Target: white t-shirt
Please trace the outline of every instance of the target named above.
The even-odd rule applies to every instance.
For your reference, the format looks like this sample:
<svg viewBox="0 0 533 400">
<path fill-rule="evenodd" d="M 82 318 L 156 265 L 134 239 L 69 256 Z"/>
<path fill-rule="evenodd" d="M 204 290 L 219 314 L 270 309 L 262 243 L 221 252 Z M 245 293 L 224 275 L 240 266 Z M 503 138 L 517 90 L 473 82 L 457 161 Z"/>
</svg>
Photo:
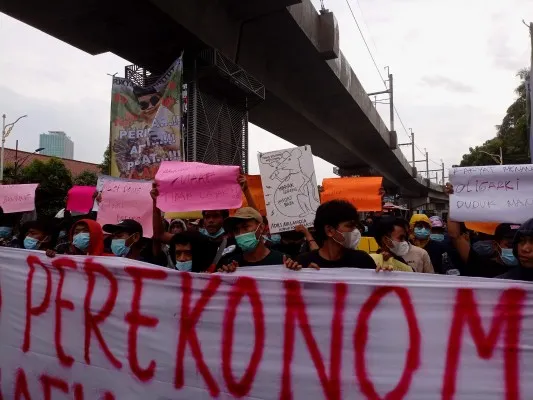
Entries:
<svg viewBox="0 0 533 400">
<path fill-rule="evenodd" d="M 403 258 L 406 262 L 415 272 L 424 273 L 434 273 L 434 269 L 431 262 L 429 255 L 427 251 L 411 244 L 409 251 Z"/>
</svg>

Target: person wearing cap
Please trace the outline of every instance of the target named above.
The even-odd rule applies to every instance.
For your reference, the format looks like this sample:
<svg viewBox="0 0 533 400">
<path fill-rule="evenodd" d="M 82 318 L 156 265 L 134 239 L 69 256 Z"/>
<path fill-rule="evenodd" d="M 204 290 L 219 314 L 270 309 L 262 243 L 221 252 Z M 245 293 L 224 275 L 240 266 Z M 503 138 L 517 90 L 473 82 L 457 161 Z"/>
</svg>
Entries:
<svg viewBox="0 0 533 400">
<path fill-rule="evenodd" d="M 161 250 L 157 251 L 157 241 L 154 242 L 154 246 L 150 246 L 150 241 L 143 238 L 143 229 L 140 223 L 132 219 L 126 219 L 116 224 L 107 224 L 103 226 L 103 230 L 108 233 L 112 234 L 111 249 L 112 253 L 116 256 L 163 266 L 167 265 L 167 261 L 165 256 Z"/>
<path fill-rule="evenodd" d="M 245 207 L 237 210 L 233 216 L 226 219 L 224 227 L 227 232 L 233 233 L 237 246 L 241 251 L 232 253 L 223 257 L 219 263 L 219 270 L 231 272 L 237 266 L 244 267 L 249 266 L 272 265 L 283 265 L 284 254 L 278 251 L 270 249 L 266 246 L 263 236 L 265 229 L 263 218 L 257 210 L 251 207 Z"/>
<path fill-rule="evenodd" d="M 51 219 L 45 218 L 41 218 L 24 223 L 21 229 L 19 239 L 19 247 L 28 250 L 47 250 L 55 247 L 55 245 L 57 238 L 57 231 L 56 226 Z"/>
<path fill-rule="evenodd" d="M 513 239 L 513 255 L 516 257 L 518 264 L 503 275 L 498 276 L 498 278 L 504 279 L 526 281 L 533 281 L 533 219 L 529 219 L 518 228 Z"/>
</svg>

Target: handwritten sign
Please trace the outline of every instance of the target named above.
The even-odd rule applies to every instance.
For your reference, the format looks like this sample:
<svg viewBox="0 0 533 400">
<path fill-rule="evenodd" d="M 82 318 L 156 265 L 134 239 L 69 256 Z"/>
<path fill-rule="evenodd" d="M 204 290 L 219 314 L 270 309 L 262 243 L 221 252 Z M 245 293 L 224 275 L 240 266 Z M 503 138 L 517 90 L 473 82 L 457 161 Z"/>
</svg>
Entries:
<svg viewBox="0 0 533 400">
<path fill-rule="evenodd" d="M 153 202 L 150 193 L 152 186 L 152 182 L 140 181 L 138 180 L 134 182 L 110 181 L 105 182 L 102 192 L 102 198 L 98 213 L 97 220 L 102 226 L 105 224 L 116 224 L 125 219 L 132 219 L 142 224 L 144 237 L 151 238 L 153 235 L 153 225 L 152 221 L 153 211 Z"/>
<path fill-rule="evenodd" d="M 320 203 L 313 162 L 311 146 L 303 146 L 264 153 L 260 153 L 258 157 L 260 172 L 270 228 L 271 233 L 290 231 L 297 225 L 312 226 L 317 209 Z"/>
<path fill-rule="evenodd" d="M 260 175 L 246 175 L 247 180 L 249 189 L 256 206 L 261 215 L 266 217 L 267 213 L 265 201 L 262 184 L 261 177 Z M 249 205 L 244 194 L 243 193 L 242 200 L 242 207 L 250 206 Z M 230 211 L 230 215 L 234 215 L 236 211 L 235 209 Z"/>
<path fill-rule="evenodd" d="M 156 204 L 164 212 L 181 211 L 218 210 L 242 207 L 242 192 L 237 180 L 239 173 L 239 166 L 212 165 L 194 162 L 180 162 L 164 161 L 160 167 L 155 178 L 159 186 L 159 196 Z"/>
<path fill-rule="evenodd" d="M 130 179 L 114 177 L 106 175 L 98 175 L 98 178 L 96 188 L 97 192 L 102 192 L 104 185 L 107 181 L 112 181 L 131 182 L 137 182 L 140 180 L 136 179 Z M 98 211 L 99 209 L 98 203 L 95 198 L 93 205 L 92 211 Z"/>
<path fill-rule="evenodd" d="M 70 211 L 78 212 L 83 213 L 88 213 L 91 209 L 93 205 L 94 199 L 94 194 L 97 188 L 93 186 L 73 186 L 69 191 L 67 196 L 67 200 L 66 209 Z"/>
<path fill-rule="evenodd" d="M 323 180 L 323 187 L 324 191 L 321 194 L 321 202 L 324 203 L 331 200 L 344 200 L 349 202 L 355 206 L 359 212 L 378 211 L 382 211 L 382 198 L 380 192 L 382 185 L 383 177 L 344 177 L 342 178 L 329 178 Z"/>
<path fill-rule="evenodd" d="M 453 220 L 460 221 L 523 223 L 533 215 L 533 165 L 500 165 L 496 166 L 488 166 L 453 168 L 449 171 L 450 180 L 454 188 L 454 193 L 450 198 L 450 215 Z"/>
<path fill-rule="evenodd" d="M 533 389 L 533 319 L 533 285 L 519 282 L 396 272 L 384 274 L 350 268 L 290 271 L 280 266 L 241 268 L 233 274 L 192 274 L 157 267 L 118 257 L 59 256 L 51 260 L 41 252 L 4 248 L 0 254 L 2 309 L 0 316 L 0 393 L 3 399 L 250 399 L 258 400 L 299 399 L 404 399 L 443 400 L 477 399 L 490 400 L 515 399 L 530 400 Z"/>
<path fill-rule="evenodd" d="M 30 211 L 35 210 L 35 194 L 38 184 L 21 184 L 19 185 L 0 185 L 0 206 L 5 214 L 10 213 Z"/>
</svg>

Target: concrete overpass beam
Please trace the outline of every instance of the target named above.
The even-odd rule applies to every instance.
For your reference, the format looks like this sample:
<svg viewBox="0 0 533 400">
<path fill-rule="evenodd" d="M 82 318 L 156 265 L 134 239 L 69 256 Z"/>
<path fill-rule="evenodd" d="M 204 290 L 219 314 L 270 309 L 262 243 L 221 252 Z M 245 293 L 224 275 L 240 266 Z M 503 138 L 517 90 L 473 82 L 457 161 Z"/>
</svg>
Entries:
<svg viewBox="0 0 533 400">
<path fill-rule="evenodd" d="M 319 52 L 324 60 L 329 60 L 339 58 L 339 27 L 336 18 L 332 12 L 325 12 L 320 14 L 319 19 L 320 23 L 319 34 Z"/>
</svg>

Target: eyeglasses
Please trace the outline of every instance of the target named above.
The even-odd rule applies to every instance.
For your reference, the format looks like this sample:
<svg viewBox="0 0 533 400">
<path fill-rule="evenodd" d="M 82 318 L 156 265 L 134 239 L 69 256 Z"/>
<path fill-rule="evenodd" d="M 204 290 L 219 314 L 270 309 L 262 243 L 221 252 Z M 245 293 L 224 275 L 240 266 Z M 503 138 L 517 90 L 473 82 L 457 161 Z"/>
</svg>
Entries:
<svg viewBox="0 0 533 400">
<path fill-rule="evenodd" d="M 155 95 L 150 98 L 149 102 L 145 101 L 143 101 L 139 102 L 139 103 L 141 110 L 145 110 L 149 108 L 151 106 L 156 106 L 160 99 L 160 96 L 156 95 Z"/>
</svg>

